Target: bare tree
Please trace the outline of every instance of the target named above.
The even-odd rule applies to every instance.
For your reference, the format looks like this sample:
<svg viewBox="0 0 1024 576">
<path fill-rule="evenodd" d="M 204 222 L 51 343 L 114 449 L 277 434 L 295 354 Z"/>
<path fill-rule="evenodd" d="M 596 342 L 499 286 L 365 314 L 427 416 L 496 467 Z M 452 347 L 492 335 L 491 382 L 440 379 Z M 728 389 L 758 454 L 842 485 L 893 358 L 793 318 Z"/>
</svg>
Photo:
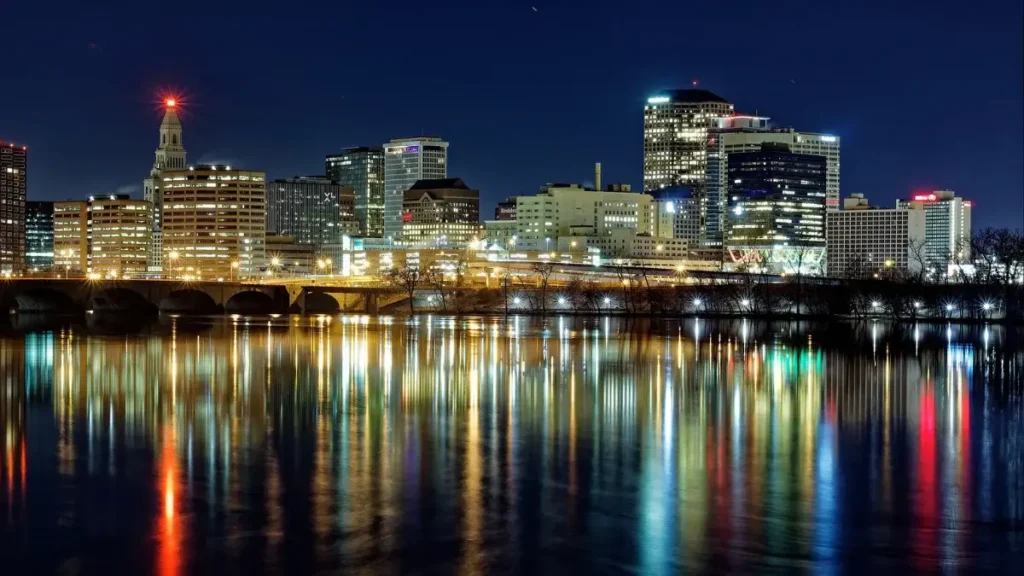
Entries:
<svg viewBox="0 0 1024 576">
<path fill-rule="evenodd" d="M 532 270 L 538 281 L 537 286 L 539 293 L 541 312 L 546 315 L 548 302 L 548 293 L 550 278 L 554 270 L 554 263 L 550 262 L 538 262 L 533 264 Z"/>
<path fill-rule="evenodd" d="M 512 294 L 513 282 L 514 278 L 511 273 L 510 269 L 508 267 L 498 270 L 499 284 L 503 299 L 504 311 L 505 316 L 508 316 L 510 299 Z"/>
<path fill-rule="evenodd" d="M 407 297 L 410 315 L 415 314 L 415 292 L 423 280 L 423 276 L 420 267 L 415 267 L 407 266 L 394 266 L 387 272 L 383 279 L 385 283 L 395 288 L 402 290 Z"/>
</svg>

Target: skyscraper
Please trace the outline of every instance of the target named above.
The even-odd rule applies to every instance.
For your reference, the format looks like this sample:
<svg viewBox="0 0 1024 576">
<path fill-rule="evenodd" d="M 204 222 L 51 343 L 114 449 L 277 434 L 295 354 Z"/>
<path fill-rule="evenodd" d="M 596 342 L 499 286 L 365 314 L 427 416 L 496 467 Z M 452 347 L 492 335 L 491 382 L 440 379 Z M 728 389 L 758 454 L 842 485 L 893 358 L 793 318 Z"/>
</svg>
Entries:
<svg viewBox="0 0 1024 576">
<path fill-rule="evenodd" d="M 342 235 L 349 233 L 350 228 L 342 216 L 351 218 L 352 206 L 342 206 L 343 190 L 346 201 L 352 201 L 348 193 L 351 189 L 326 178 L 313 176 L 278 179 L 268 184 L 267 193 L 268 231 L 294 238 L 296 243 L 317 246 L 340 243 Z"/>
<path fill-rule="evenodd" d="M 687 89 L 668 91 L 648 98 L 644 111 L 644 191 L 652 191 L 676 185 L 692 188 L 700 217 L 699 228 L 702 240 L 706 229 L 707 197 L 706 178 L 708 133 L 719 119 L 731 115 L 734 109 L 733 104 L 708 90 Z"/>
<path fill-rule="evenodd" d="M 355 217 L 359 224 L 360 235 L 371 237 L 383 237 L 384 233 L 385 187 L 384 162 L 384 148 L 355 147 L 344 149 L 339 153 L 326 156 L 325 165 L 327 178 L 343 186 L 352 187 L 355 198 Z"/>
<path fill-rule="evenodd" d="M 797 131 L 792 128 L 772 128 L 767 117 L 738 115 L 718 120 L 708 136 L 708 155 L 707 178 L 708 195 L 707 216 L 707 241 L 716 245 L 722 241 L 725 223 L 725 208 L 728 196 L 727 165 L 729 155 L 736 152 L 758 152 L 764 142 L 786 144 L 793 153 L 820 155 L 826 158 L 826 206 L 828 210 L 838 209 L 840 190 L 839 184 L 840 164 L 840 139 L 832 135 Z"/>
<path fill-rule="evenodd" d="M 45 201 L 28 201 L 26 205 L 26 224 L 25 228 L 26 246 L 26 268 L 33 272 L 40 272 L 52 269 L 54 262 L 54 203 Z"/>
<path fill-rule="evenodd" d="M 385 186 L 384 237 L 393 243 L 400 235 L 402 230 L 402 212 L 404 195 L 418 180 L 441 179 L 447 178 L 447 153 L 448 143 L 439 138 L 423 137 L 421 138 L 395 139 L 385 145 Z"/>
<path fill-rule="evenodd" d="M 159 145 L 155 152 L 155 159 L 148 178 L 143 181 L 144 199 L 152 203 L 153 209 L 153 220 L 152 245 L 149 251 L 150 258 L 149 267 L 154 274 L 160 272 L 162 252 L 163 199 L 161 189 L 161 173 L 165 170 L 182 170 L 186 168 L 186 152 L 183 146 L 182 126 L 177 114 L 178 102 L 171 97 L 164 101 L 165 113 L 159 129 Z"/>
<path fill-rule="evenodd" d="M 163 277 L 168 278 L 224 279 L 229 280 L 255 276 L 263 260 L 266 229 L 266 178 L 264 172 L 237 170 L 217 165 L 201 165 L 183 170 L 164 170 L 161 174 L 160 188 L 164 201 L 163 226 Z"/>
<path fill-rule="evenodd" d="M 651 191 L 674 185 L 681 185 L 697 189 L 703 185 L 705 176 L 707 136 L 708 130 L 716 125 L 717 119 L 733 114 L 733 105 L 728 101 L 706 90 L 689 89 L 668 91 L 648 98 L 644 111 L 644 191 Z"/>
<path fill-rule="evenodd" d="M 729 208 L 725 244 L 727 265 L 777 273 L 824 273 L 826 237 L 825 232 L 826 160 L 824 156 L 793 153 L 786 144 L 764 143 L 759 151 L 733 153 L 728 156 Z"/>
<path fill-rule="evenodd" d="M 27 180 L 27 147 L 0 141 L 0 273 L 9 274 L 18 274 L 23 270 L 25 263 L 25 211 Z"/>
</svg>

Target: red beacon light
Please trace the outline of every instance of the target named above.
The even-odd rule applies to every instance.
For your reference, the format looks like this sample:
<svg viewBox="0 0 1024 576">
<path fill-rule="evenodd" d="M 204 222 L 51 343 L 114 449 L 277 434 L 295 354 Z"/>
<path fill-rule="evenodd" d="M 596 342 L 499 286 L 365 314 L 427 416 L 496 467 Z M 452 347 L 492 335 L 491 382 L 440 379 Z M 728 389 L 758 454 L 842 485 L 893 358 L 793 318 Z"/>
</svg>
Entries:
<svg viewBox="0 0 1024 576">
<path fill-rule="evenodd" d="M 167 98 L 165 101 L 165 105 L 169 108 L 174 108 L 177 106 L 177 102 L 175 98 Z"/>
</svg>

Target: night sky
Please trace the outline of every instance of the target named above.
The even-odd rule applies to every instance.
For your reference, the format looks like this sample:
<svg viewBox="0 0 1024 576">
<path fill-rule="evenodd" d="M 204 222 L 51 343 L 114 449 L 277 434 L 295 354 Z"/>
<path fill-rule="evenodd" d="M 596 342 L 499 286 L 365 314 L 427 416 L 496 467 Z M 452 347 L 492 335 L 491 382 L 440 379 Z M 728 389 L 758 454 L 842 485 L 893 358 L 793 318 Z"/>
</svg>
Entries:
<svg viewBox="0 0 1024 576">
<path fill-rule="evenodd" d="M 103 6 L 80 2 L 0 2 L 0 139 L 29 145 L 29 199 L 62 199 L 118 191 L 141 195 L 141 183 L 152 164 L 160 117 L 159 94 L 170 91 L 184 96 L 183 121 L 189 162 L 224 161 L 239 167 L 266 170 L 270 178 L 323 173 L 323 155 L 350 145 L 379 145 L 393 137 L 437 135 L 450 141 L 450 173 L 482 191 L 486 217 L 497 200 L 510 194 L 535 192 L 546 181 L 591 181 L 594 161 L 603 162 L 603 181 L 640 185 L 642 174 L 642 109 L 645 98 L 657 89 L 690 86 L 692 81 L 735 102 L 738 111 L 769 115 L 776 124 L 836 134 L 843 138 L 841 193 L 865 192 L 873 203 L 888 205 L 914 191 L 949 188 L 976 202 L 975 224 L 1020 227 L 1024 218 L 1024 57 L 1022 0 L 932 1 L 875 0 L 725 1 L 492 0 L 265 2 L 126 2 Z"/>
</svg>

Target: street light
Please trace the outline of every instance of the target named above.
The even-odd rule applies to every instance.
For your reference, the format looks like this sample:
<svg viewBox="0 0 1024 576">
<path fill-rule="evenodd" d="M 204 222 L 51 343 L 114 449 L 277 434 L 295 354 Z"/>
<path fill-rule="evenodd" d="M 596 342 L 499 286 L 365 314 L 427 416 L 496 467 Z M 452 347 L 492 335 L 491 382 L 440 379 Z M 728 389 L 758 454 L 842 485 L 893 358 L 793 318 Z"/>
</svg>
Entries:
<svg viewBox="0 0 1024 576">
<path fill-rule="evenodd" d="M 174 265 L 176 261 L 177 261 L 179 257 L 179 253 L 176 251 L 171 251 L 168 255 L 169 259 L 170 259 L 172 264 L 171 267 L 171 271 L 173 277 L 174 271 Z"/>
<path fill-rule="evenodd" d="M 982 305 L 983 310 L 987 311 L 992 310 L 990 309 L 994 306 L 989 302 L 984 302 Z"/>
<path fill-rule="evenodd" d="M 952 312 L 954 308 L 953 304 L 949 303 L 945 305 L 945 310 L 948 312 Z"/>
<path fill-rule="evenodd" d="M 872 303 L 871 304 L 873 309 L 877 309 L 880 307 L 880 303 L 877 301 L 872 301 Z"/>
<path fill-rule="evenodd" d="M 923 304 L 919 301 L 915 301 L 913 304 L 914 308 L 916 309 L 920 309 L 922 305 Z"/>
<path fill-rule="evenodd" d="M 747 300 L 746 298 L 742 300 L 741 301 L 741 306 L 745 307 L 749 306 L 750 302 L 748 298 Z"/>
<path fill-rule="evenodd" d="M 693 301 L 693 305 L 695 308 L 699 308 L 702 304 L 702 300 L 699 298 L 695 298 Z"/>
</svg>

